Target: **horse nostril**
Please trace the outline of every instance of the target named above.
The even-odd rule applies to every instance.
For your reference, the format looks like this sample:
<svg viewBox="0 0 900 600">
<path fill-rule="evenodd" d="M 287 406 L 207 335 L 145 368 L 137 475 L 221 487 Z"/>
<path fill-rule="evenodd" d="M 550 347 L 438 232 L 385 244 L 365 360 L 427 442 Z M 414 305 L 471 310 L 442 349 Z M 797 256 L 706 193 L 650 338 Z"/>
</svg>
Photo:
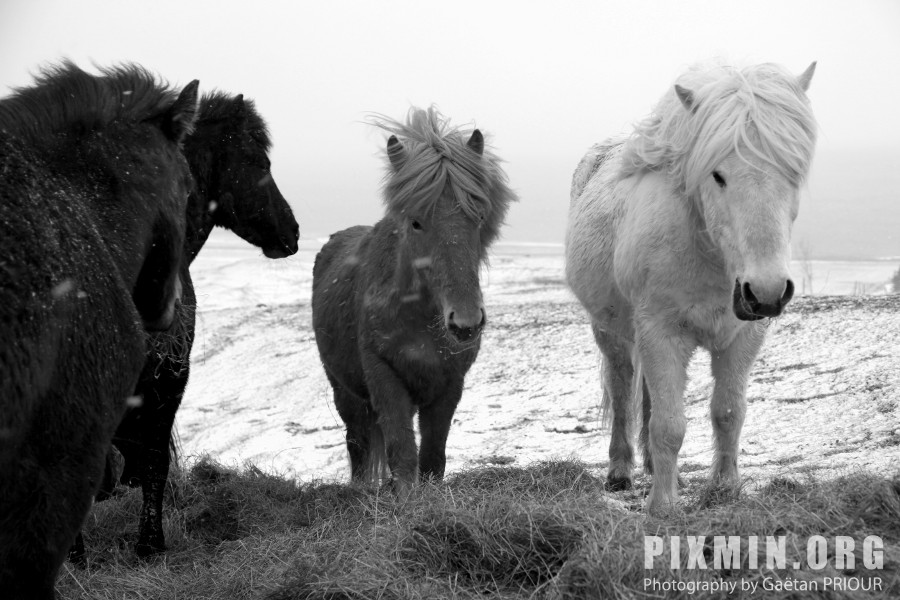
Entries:
<svg viewBox="0 0 900 600">
<path fill-rule="evenodd" d="M 794 285 L 792 280 L 788 279 L 786 285 L 784 293 L 781 299 L 781 304 L 786 305 L 792 299 L 794 292 Z"/>
<path fill-rule="evenodd" d="M 455 312 L 451 311 L 447 317 L 447 328 L 451 335 L 459 341 L 464 342 L 474 339 L 478 336 L 486 321 L 485 311 L 481 308 L 481 318 L 479 323 L 470 325 L 457 323 Z"/>
<path fill-rule="evenodd" d="M 750 286 L 749 282 L 745 282 L 741 289 L 742 297 L 752 309 L 759 306 L 759 301 L 753 293 Z"/>
</svg>

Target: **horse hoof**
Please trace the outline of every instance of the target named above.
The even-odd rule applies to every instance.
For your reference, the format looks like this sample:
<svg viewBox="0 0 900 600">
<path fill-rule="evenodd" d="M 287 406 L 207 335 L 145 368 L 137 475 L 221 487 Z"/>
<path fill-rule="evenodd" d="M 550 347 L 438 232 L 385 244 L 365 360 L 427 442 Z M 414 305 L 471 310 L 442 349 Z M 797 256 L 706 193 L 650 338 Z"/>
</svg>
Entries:
<svg viewBox="0 0 900 600">
<path fill-rule="evenodd" d="M 630 490 L 633 486 L 631 478 L 627 477 L 608 475 L 607 479 L 606 488 L 608 491 L 615 492 Z"/>
</svg>

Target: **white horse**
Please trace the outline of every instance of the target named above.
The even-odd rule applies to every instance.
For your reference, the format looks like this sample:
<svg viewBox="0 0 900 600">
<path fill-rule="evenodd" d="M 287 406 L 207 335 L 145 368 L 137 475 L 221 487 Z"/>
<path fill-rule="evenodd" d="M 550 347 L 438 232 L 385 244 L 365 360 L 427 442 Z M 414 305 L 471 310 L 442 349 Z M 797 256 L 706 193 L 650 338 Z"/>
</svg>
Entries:
<svg viewBox="0 0 900 600">
<path fill-rule="evenodd" d="M 716 448 L 712 477 L 730 486 L 738 483 L 739 438 L 745 415 L 747 376 L 764 340 L 768 317 L 779 316 L 795 290 L 789 271 L 791 229 L 798 212 L 799 187 L 809 172 L 816 138 L 816 124 L 805 94 L 816 67 L 814 62 L 797 78 L 776 65 L 766 64 L 741 69 L 719 65 L 696 67 L 684 73 L 630 137 L 595 145 L 581 161 L 573 176 L 566 248 L 568 283 L 591 317 L 594 336 L 603 356 L 604 415 L 611 408 L 612 424 L 608 486 L 613 490 L 631 487 L 634 462 L 632 443 L 635 413 L 643 406 L 642 444 L 645 470 L 654 475 L 647 506 L 651 514 L 666 514 L 677 504 L 677 458 L 686 430 L 683 399 L 688 362 L 698 345 L 709 350 L 715 384 L 710 407 Z"/>
</svg>

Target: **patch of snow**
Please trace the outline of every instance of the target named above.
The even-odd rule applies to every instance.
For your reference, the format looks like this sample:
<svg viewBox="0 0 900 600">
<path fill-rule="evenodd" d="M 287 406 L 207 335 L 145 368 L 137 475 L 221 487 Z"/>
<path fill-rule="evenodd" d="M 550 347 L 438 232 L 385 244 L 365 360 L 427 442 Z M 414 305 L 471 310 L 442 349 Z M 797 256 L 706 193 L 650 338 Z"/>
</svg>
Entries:
<svg viewBox="0 0 900 600">
<path fill-rule="evenodd" d="M 296 256 L 273 261 L 230 234 L 216 232 L 191 268 L 198 297 L 197 328 L 189 386 L 176 423 L 186 456 L 208 453 L 228 465 L 250 461 L 261 468 L 302 479 L 349 480 L 343 424 L 332 404 L 331 390 L 321 366 L 311 326 L 310 298 L 313 261 L 322 241 L 304 241 Z M 740 462 L 743 474 L 763 478 L 805 470 L 831 473 L 858 466 L 894 474 L 900 463 L 900 296 L 798 298 L 770 328 L 768 339 L 751 375 Z M 488 321 L 479 358 L 471 370 L 448 440 L 448 474 L 465 466 L 490 463 L 523 465 L 536 460 L 576 457 L 604 473 L 610 435 L 600 422 L 599 356 L 585 314 L 565 285 L 561 252 L 497 251 L 482 278 Z M 679 461 L 682 472 L 707 471 L 713 459 L 708 400 L 712 387 L 708 354 L 700 351 L 690 365 L 686 400 L 688 431 Z"/>
</svg>

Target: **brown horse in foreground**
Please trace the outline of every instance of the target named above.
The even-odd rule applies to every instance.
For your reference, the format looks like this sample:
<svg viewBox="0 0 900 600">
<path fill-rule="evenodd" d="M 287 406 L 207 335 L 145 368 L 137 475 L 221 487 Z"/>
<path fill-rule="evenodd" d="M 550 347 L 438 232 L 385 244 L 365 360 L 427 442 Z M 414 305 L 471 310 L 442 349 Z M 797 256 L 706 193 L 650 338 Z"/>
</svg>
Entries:
<svg viewBox="0 0 900 600">
<path fill-rule="evenodd" d="M 314 269 L 312 305 L 315 336 L 325 371 L 334 391 L 335 404 L 346 425 L 346 440 L 354 480 L 378 480 L 389 466 L 395 486 L 404 493 L 415 480 L 418 467 L 420 477 L 442 478 L 445 467 L 445 448 L 452 418 L 462 394 L 464 377 L 478 355 L 481 332 L 486 320 L 478 274 L 491 243 L 496 239 L 510 202 L 515 198 L 496 157 L 486 148 L 482 133 L 476 129 L 466 139 L 460 130 L 452 128 L 433 110 L 411 110 L 406 124 L 378 120 L 377 125 L 392 133 L 387 144 L 389 166 L 384 193 L 387 214 L 374 227 L 358 226 L 335 233 L 317 256 Z M 422 447 L 417 454 L 412 420 L 418 411 Z"/>
</svg>

